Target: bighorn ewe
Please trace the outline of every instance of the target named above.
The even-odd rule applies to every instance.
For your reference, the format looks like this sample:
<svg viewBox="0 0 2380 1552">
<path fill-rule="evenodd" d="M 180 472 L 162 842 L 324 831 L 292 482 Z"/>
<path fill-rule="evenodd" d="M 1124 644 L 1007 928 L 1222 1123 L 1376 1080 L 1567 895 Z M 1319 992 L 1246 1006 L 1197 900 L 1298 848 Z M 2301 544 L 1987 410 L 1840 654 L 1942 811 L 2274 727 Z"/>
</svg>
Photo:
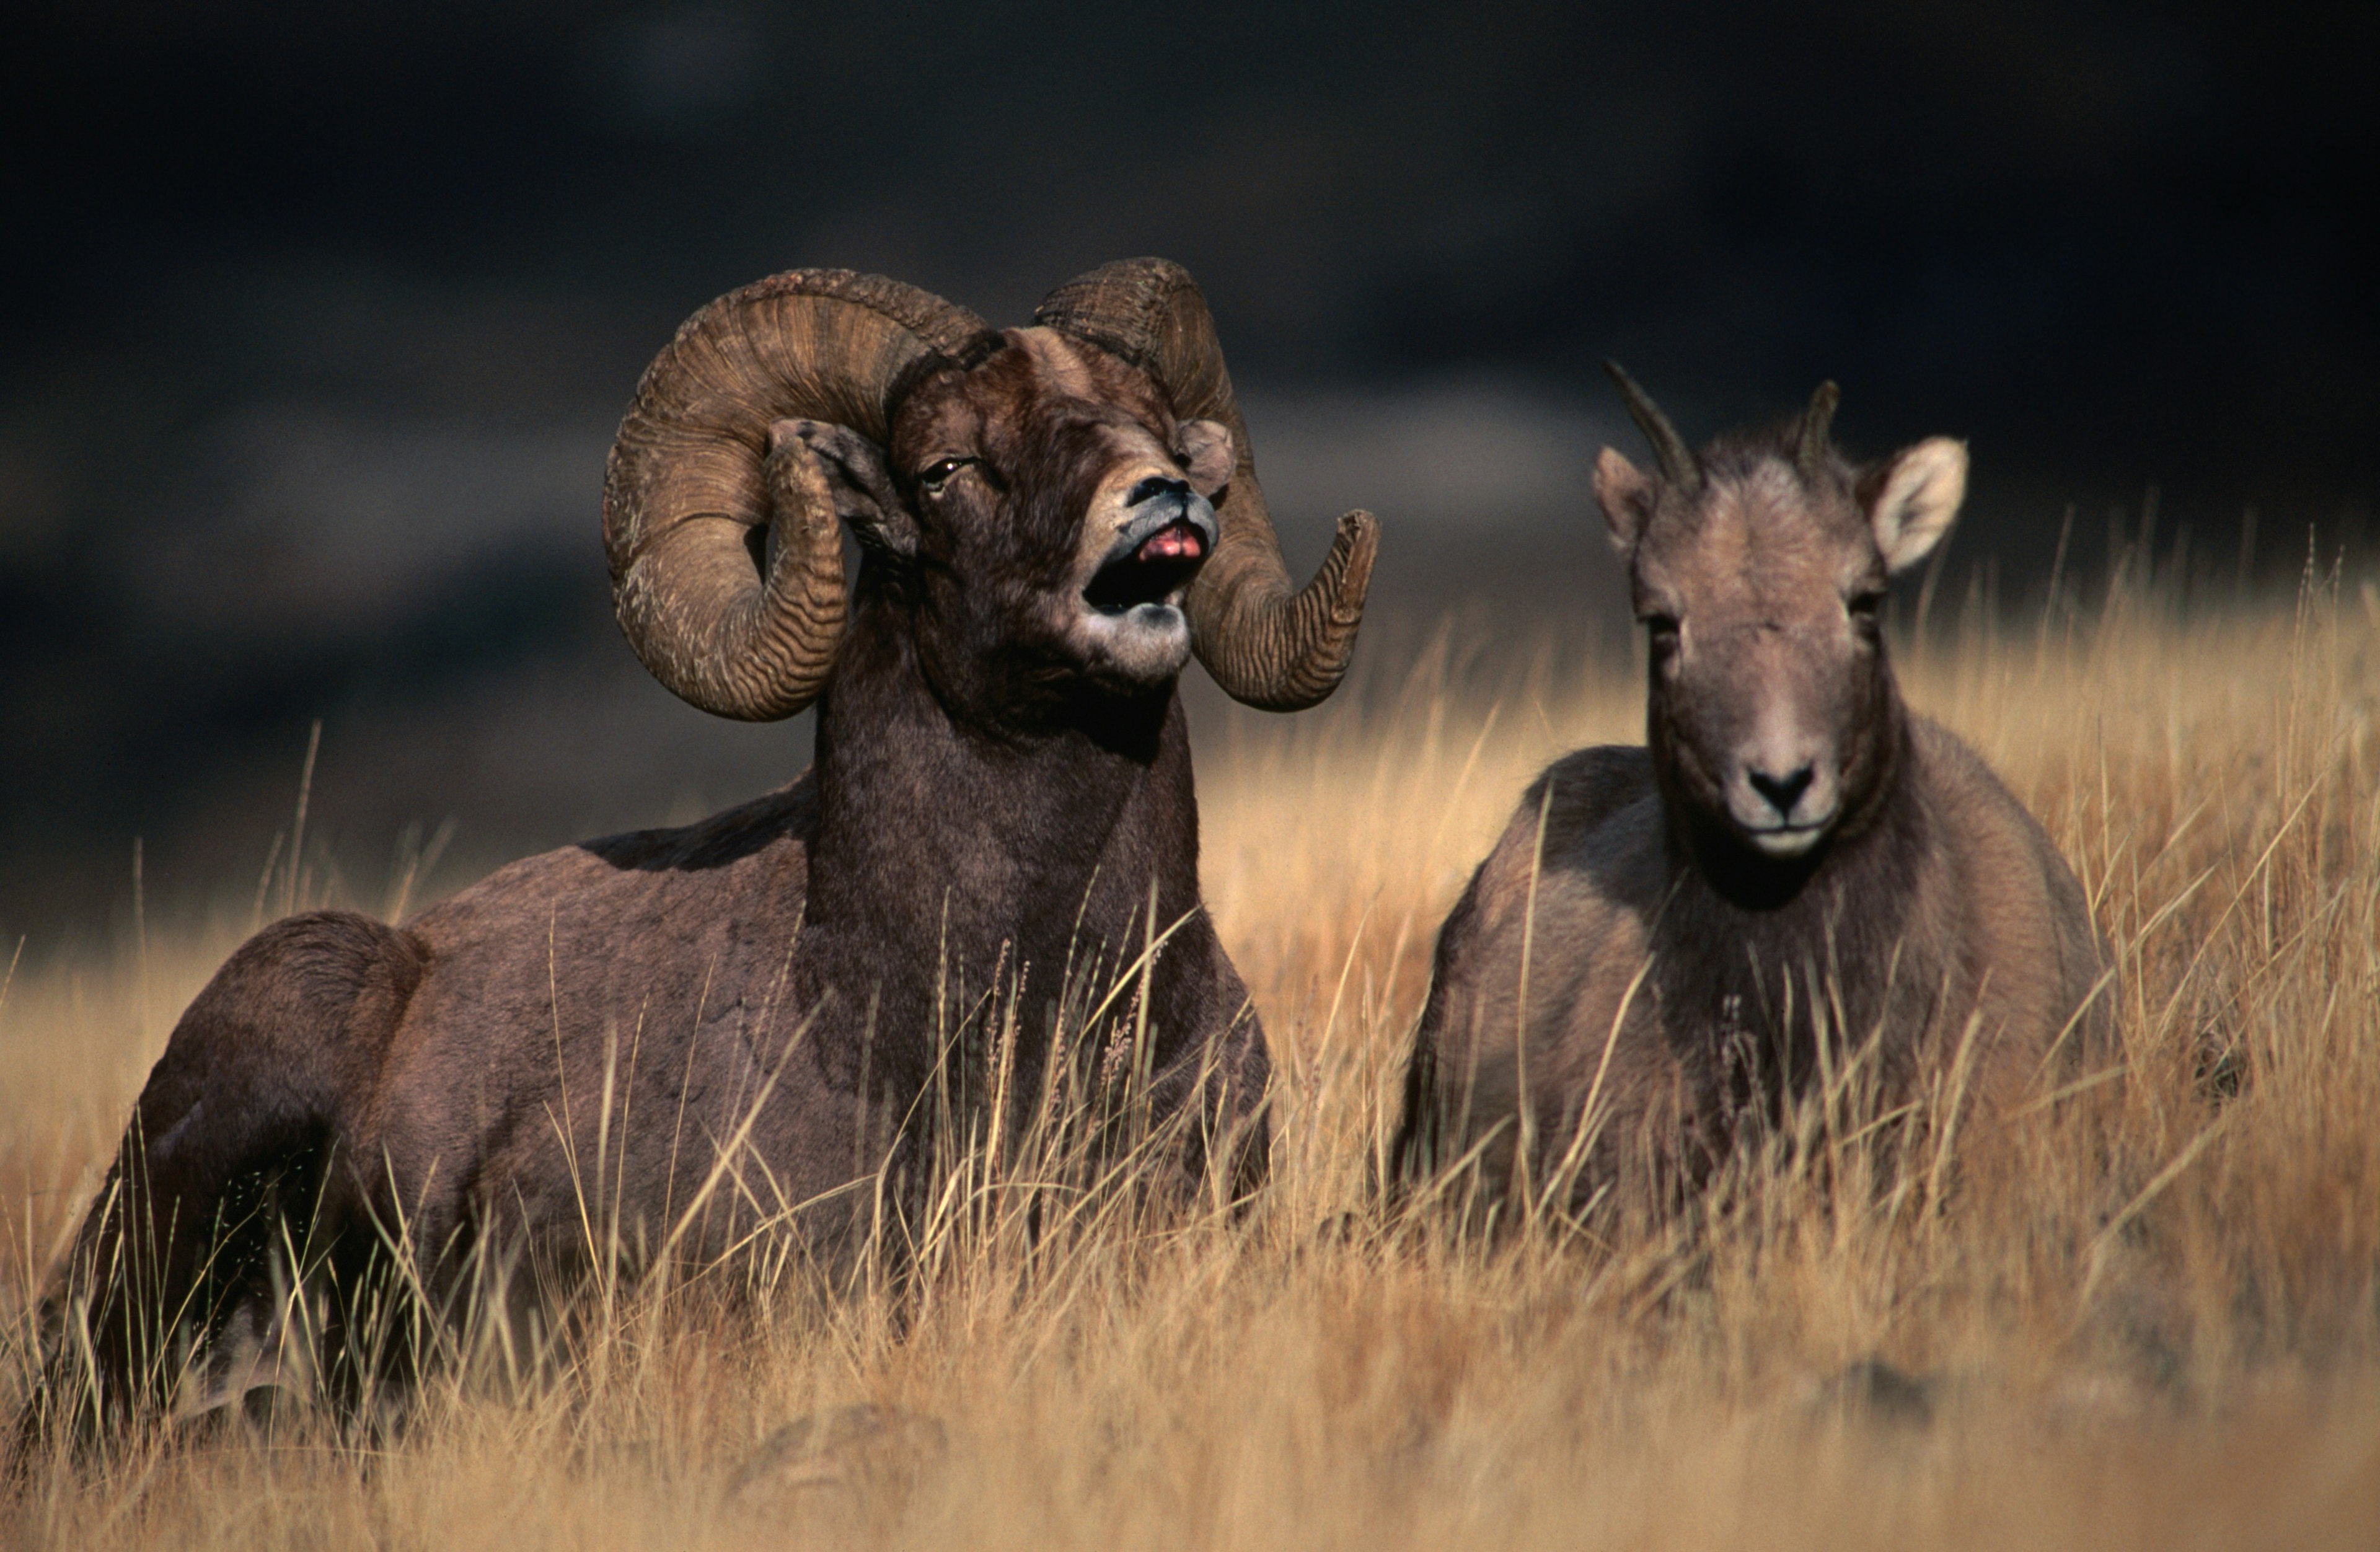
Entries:
<svg viewBox="0 0 2380 1552">
<path fill-rule="evenodd" d="M 517 862 L 399 927 L 331 911 L 275 923 L 241 946 L 185 1013 L 146 1084 L 106 1187 L 80 1230 L 55 1316 L 87 1330 L 104 1403 L 207 1405 L 269 1377 L 280 1340 L 279 1246 L 307 1244 L 301 1276 L 353 1277 L 398 1235 L 433 1303 L 472 1251 L 498 1243 L 565 1269 L 587 1250 L 587 1213 L 612 1217 L 631 1258 L 704 1262 L 731 1252 L 763 1217 L 789 1214 L 811 1258 L 845 1264 L 888 1180 L 930 1176 L 932 1086 L 963 1054 L 999 1046 L 1011 1095 L 1040 1093 L 1055 1029 L 1070 1059 L 1118 1071 L 1115 1037 L 1160 1112 L 1192 1118 L 1183 1166 L 1245 1190 L 1265 1169 L 1268 1049 L 1245 989 L 1200 908 L 1191 754 L 1175 680 L 1191 653 L 1241 702 L 1287 711 L 1322 700 L 1348 664 L 1377 543 L 1369 514 L 1346 514 L 1318 576 L 1301 591 L 1288 580 L 1206 303 L 1180 267 L 1148 259 L 1106 266 L 1052 292 L 1027 328 L 994 333 L 970 312 L 902 284 L 839 271 L 792 271 L 733 292 L 697 312 L 649 368 L 617 435 L 605 480 L 603 529 L 624 633 L 661 682 L 705 711 L 761 721 L 819 706 L 815 765 L 789 787 L 684 829 L 623 834 Z M 1087 976 L 1111 1012 L 1086 1028 Z M 846 600 L 844 529 L 862 556 Z"/>
<path fill-rule="evenodd" d="M 1417 1031 L 1393 1158 L 1401 1189 L 1466 1160 L 1488 1205 L 1525 1184 L 1531 1205 L 1578 1208 L 1597 1197 L 1656 1206 L 1692 1187 L 1755 1125 L 1774 1125 L 1823 1078 L 1864 1064 L 1869 1095 L 1903 1102 L 1927 1076 L 1946 1073 L 1973 1103 L 1997 1107 L 2026 1083 L 2095 992 L 2101 956 L 2080 887 L 2043 831 L 1965 745 L 1901 704 L 1877 619 L 1888 576 L 1925 557 L 1947 529 L 1962 497 L 1968 458 L 1961 443 L 1936 437 L 1869 467 L 1852 465 L 1828 440 L 1837 391 L 1827 383 L 1782 435 L 1727 435 L 1696 454 L 1618 367 L 1610 369 L 1659 462 L 1654 476 L 1607 448 L 1596 465 L 1596 491 L 1650 642 L 1646 747 L 1595 746 L 1564 757 L 1537 778 L 1440 930 L 1432 990 Z"/>
</svg>

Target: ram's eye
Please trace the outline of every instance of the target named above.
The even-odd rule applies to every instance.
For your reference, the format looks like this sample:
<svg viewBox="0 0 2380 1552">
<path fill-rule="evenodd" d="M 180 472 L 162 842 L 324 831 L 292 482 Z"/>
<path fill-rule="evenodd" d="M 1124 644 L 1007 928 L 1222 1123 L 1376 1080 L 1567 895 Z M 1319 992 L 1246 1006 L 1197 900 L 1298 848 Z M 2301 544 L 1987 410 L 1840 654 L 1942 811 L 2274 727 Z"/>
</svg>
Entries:
<svg viewBox="0 0 2380 1552">
<path fill-rule="evenodd" d="M 1675 646 L 1679 637 L 1680 624 L 1676 615 L 1654 612 L 1640 616 L 1640 622 L 1646 630 L 1649 641 L 1656 649 L 1666 649 Z"/>
<path fill-rule="evenodd" d="M 979 461 L 971 457 L 943 458 L 929 466 L 918 475 L 917 481 L 921 491 L 929 495 L 939 495 L 949 480 L 964 468 Z"/>
<path fill-rule="evenodd" d="M 1872 631 L 1877 627 L 1886 595 L 1880 590 L 1866 590 L 1852 595 L 1846 602 L 1846 611 L 1853 624 L 1864 630 Z"/>
</svg>

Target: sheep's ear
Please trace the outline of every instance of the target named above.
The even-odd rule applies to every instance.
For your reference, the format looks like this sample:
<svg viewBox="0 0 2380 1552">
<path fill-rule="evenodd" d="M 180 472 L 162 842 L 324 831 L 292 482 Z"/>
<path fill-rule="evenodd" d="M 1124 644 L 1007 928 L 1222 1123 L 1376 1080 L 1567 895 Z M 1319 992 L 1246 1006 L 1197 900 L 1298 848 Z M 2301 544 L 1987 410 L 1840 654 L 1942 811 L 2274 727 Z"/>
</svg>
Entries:
<svg viewBox="0 0 2380 1552">
<path fill-rule="evenodd" d="M 1963 499 L 1968 460 L 1963 443 L 1937 436 L 1903 450 L 1864 484 L 1869 520 L 1888 572 L 1900 572 L 1928 555 L 1947 531 Z"/>
<path fill-rule="evenodd" d="M 917 526 L 895 490 L 882 451 L 862 434 L 836 423 L 808 419 L 787 419 L 775 422 L 770 430 L 772 446 L 796 441 L 816 458 L 825 476 L 837 515 L 862 544 L 879 552 L 905 558 L 916 554 L 919 539 Z"/>
<path fill-rule="evenodd" d="M 1606 446 L 1597 456 L 1594 478 L 1596 495 L 1603 512 L 1614 548 L 1624 557 L 1634 551 L 1657 499 L 1653 480 L 1616 450 Z"/>
</svg>

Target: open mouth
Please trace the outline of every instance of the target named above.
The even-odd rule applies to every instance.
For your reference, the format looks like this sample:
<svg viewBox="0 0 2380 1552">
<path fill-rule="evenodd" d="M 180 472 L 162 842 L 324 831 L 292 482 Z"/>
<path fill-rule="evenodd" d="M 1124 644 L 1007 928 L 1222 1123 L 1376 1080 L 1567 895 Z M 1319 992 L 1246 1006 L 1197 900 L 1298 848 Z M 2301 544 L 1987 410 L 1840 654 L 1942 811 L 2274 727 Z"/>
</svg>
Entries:
<svg viewBox="0 0 2380 1552">
<path fill-rule="evenodd" d="M 1189 582 L 1211 552 L 1215 537 L 1213 520 L 1193 511 L 1153 523 L 1148 518 L 1129 525 L 1081 595 L 1087 603 L 1103 614 L 1123 614 L 1143 605 L 1165 603 Z"/>
</svg>

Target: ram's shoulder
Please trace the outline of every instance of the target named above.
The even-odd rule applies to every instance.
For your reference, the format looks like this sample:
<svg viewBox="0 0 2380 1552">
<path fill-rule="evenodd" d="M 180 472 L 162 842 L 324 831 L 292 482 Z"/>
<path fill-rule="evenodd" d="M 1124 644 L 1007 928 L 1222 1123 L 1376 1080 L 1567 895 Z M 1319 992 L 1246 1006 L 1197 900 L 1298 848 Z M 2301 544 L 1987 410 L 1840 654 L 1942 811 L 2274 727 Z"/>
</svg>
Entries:
<svg viewBox="0 0 2380 1552">
<path fill-rule="evenodd" d="M 671 915 L 704 901 L 714 906 L 698 915 L 720 915 L 729 899 L 747 896 L 797 907 L 806 893 L 808 852 L 817 818 L 816 782 L 808 773 L 788 786 L 687 826 L 620 832 L 516 860 L 419 915 L 409 925 L 433 943 L 451 950 L 461 942 L 486 938 L 545 938 L 554 923 L 628 924 L 649 915 Z"/>
</svg>

